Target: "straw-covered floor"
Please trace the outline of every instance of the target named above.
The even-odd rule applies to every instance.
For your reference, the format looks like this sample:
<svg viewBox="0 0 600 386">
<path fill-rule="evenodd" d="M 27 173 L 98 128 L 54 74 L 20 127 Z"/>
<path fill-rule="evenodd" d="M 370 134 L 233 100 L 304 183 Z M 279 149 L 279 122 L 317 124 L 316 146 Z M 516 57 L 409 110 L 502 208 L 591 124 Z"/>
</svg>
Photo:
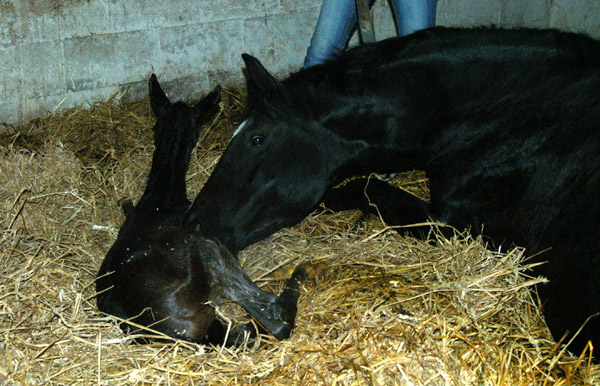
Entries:
<svg viewBox="0 0 600 386">
<path fill-rule="evenodd" d="M 240 260 L 248 273 L 262 285 L 278 292 L 284 280 L 279 273 L 305 261 L 327 265 L 314 282 L 307 284 L 300 302 L 296 328 L 289 340 L 278 342 L 263 336 L 260 347 L 249 345 L 234 349 L 205 347 L 180 341 L 138 346 L 122 333 L 114 319 L 96 311 L 94 277 L 123 220 L 119 204 L 121 199 L 138 199 L 144 186 L 153 150 L 150 129 L 154 121 L 147 102 L 121 103 L 117 97 L 87 109 L 72 109 L 33 121 L 0 138 L 1 271 L 0 282 L 0 385 L 124 385 L 273 384 L 356 385 L 541 385 L 600 384 L 600 367 L 589 364 L 589 351 L 574 357 L 549 338 L 532 285 L 542 280 L 530 276 L 524 251 L 516 249 L 503 254 L 486 249 L 484 240 L 457 232 L 449 239 L 440 235 L 441 224 L 432 224 L 428 242 L 402 236 L 374 217 L 366 217 L 357 212 L 331 213 L 318 210 L 297 226 L 282 231 L 240 253 Z M 240 116 L 244 104 L 242 92 L 225 91 L 222 113 L 203 130 L 201 145 L 194 154 L 189 174 L 190 196 L 198 192 L 214 166 Z M 406 188 L 423 197 L 428 193 L 424 177 L 421 173 L 406 174 Z M 225 318 L 232 318 L 240 311 L 225 307 L 219 311 Z"/>
</svg>

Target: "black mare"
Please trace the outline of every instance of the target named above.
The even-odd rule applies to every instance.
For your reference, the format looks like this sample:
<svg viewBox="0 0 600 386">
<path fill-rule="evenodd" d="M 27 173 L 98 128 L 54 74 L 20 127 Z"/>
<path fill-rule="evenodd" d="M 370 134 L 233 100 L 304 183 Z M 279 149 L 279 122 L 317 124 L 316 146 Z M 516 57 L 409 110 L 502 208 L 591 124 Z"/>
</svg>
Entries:
<svg viewBox="0 0 600 386">
<path fill-rule="evenodd" d="M 310 270 L 305 266 L 298 266 L 279 297 L 256 286 L 240 267 L 236 258 L 216 239 L 204 237 L 199 231 L 181 228 L 182 218 L 191 204 L 186 195 L 186 175 L 191 153 L 198 140 L 200 124 L 218 111 L 220 91 L 218 87 L 193 107 L 181 102 L 171 103 L 153 74 L 149 82 L 151 107 L 158 120 L 153 128 L 155 149 L 145 191 L 136 206 L 125 208 L 126 219 L 119 232 L 117 239 L 104 260 L 97 277 L 97 303 L 100 310 L 131 322 L 121 324 L 126 331 L 134 329 L 133 323 L 148 327 L 172 337 L 191 341 L 216 344 L 223 344 L 227 331 L 215 317 L 215 308 L 209 302 L 218 303 L 221 298 L 233 300 L 245 308 L 259 323 L 262 327 L 279 339 L 288 338 L 293 328 L 299 294 L 298 280 L 306 277 Z M 250 323 L 231 329 L 226 344 L 242 343 L 241 332 L 245 331 L 252 335 L 255 330 Z"/>
<path fill-rule="evenodd" d="M 536 258 L 547 262 L 534 272 L 549 277 L 550 283 L 540 287 L 546 319 L 556 339 L 568 330 L 574 334 L 589 316 L 600 312 L 600 43 L 584 36 L 550 30 L 434 29 L 349 50 L 332 62 L 295 73 L 283 81 L 275 80 L 254 57 L 244 55 L 248 85 L 247 115 L 184 221 L 189 228 L 202 223 L 234 252 L 304 218 L 323 199 L 342 208 L 345 195 L 358 192 L 350 206 L 366 207 L 361 188 L 352 185 L 346 190 L 325 193 L 338 182 L 350 176 L 418 169 L 425 170 L 430 180 L 431 202 L 426 203 L 375 181 L 369 185 L 368 194 L 383 210 L 387 221 L 396 224 L 418 223 L 430 218 L 475 231 L 482 230 L 496 244 L 525 246 L 530 255 L 547 250 Z M 600 316 L 590 320 L 571 348 L 579 351 L 590 338 L 596 347 L 600 347 Z"/>
</svg>

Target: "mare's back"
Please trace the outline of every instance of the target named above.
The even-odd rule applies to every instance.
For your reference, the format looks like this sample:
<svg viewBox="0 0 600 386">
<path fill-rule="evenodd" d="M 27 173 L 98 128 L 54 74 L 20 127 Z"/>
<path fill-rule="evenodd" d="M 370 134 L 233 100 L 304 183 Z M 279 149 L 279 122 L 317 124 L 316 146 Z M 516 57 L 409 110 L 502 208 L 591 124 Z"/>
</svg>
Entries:
<svg viewBox="0 0 600 386">
<path fill-rule="evenodd" d="M 476 29 L 462 29 L 439 27 L 421 31 L 407 37 L 389 39 L 370 45 L 361 46 L 347 51 L 335 61 L 324 65 L 353 74 L 359 73 L 368 74 L 374 71 L 386 71 L 412 63 L 451 63 L 464 65 L 473 62 L 480 62 L 482 66 L 489 67 L 490 63 L 510 62 L 518 67 L 522 62 L 538 62 L 550 60 L 569 66 L 574 64 L 578 66 L 586 65 L 598 68 L 600 64 L 600 42 L 582 35 L 552 30 L 538 30 L 520 29 L 516 30 Z M 293 82 L 293 77 L 286 82 Z"/>
</svg>

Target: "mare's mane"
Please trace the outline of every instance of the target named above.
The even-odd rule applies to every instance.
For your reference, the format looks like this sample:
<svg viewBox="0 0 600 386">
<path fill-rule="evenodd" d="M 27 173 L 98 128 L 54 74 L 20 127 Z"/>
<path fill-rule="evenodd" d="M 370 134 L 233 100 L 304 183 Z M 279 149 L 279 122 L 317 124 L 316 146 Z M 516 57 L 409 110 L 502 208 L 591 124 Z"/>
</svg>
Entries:
<svg viewBox="0 0 600 386">
<path fill-rule="evenodd" d="M 557 57 L 567 61 L 600 65 L 600 43 L 588 37 L 568 32 L 562 32 L 554 29 L 536 30 L 523 28 L 508 30 L 492 28 L 465 29 L 457 28 L 436 27 L 417 32 L 405 37 L 391 38 L 372 44 L 367 44 L 349 49 L 332 61 L 296 72 L 282 82 L 288 87 L 293 88 L 310 83 L 319 89 L 319 84 L 330 84 L 332 80 L 344 79 L 349 75 L 367 75 L 382 68 L 389 69 L 410 61 L 443 56 L 447 58 L 453 56 L 460 58 L 477 56 L 482 57 L 489 53 L 506 54 L 511 48 L 519 51 L 524 55 L 539 54 L 543 53 L 547 56 Z M 528 54 L 522 49 L 529 49 Z"/>
<path fill-rule="evenodd" d="M 600 66 L 600 43 L 586 36 L 551 29 L 545 30 L 518 29 L 504 30 L 489 28 L 470 29 L 435 27 L 404 37 L 390 39 L 349 49 L 332 61 L 293 73 L 282 82 L 287 92 L 283 98 L 273 98 L 269 95 L 258 96 L 268 105 L 267 112 L 281 111 L 285 114 L 291 106 L 297 111 L 301 108 L 307 115 L 328 114 L 355 96 L 365 95 L 366 89 L 386 87 L 381 83 L 391 76 L 402 76 L 396 69 L 400 66 L 410 66 L 410 77 L 431 78 L 433 74 L 427 68 L 438 63 L 437 68 L 446 68 L 445 63 L 460 64 L 464 62 L 499 63 L 514 63 L 526 61 L 533 67 L 548 59 L 553 63 L 576 64 L 580 68 Z"/>
</svg>

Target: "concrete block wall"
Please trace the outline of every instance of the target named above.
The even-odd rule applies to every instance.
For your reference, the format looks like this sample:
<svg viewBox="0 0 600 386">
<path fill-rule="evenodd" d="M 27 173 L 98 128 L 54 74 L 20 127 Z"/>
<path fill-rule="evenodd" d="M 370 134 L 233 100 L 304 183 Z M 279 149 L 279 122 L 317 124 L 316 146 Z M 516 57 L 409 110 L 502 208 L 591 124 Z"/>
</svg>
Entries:
<svg viewBox="0 0 600 386">
<path fill-rule="evenodd" d="M 594 0 L 438 0 L 438 21 L 440 25 L 454 26 L 493 25 L 509 27 L 556 28 L 567 31 L 585 33 L 596 38 L 600 38 L 600 1 Z"/>
<path fill-rule="evenodd" d="M 0 0 L 0 104 L 0 122 L 12 122 L 47 113 L 59 107 L 68 107 L 99 99 L 106 99 L 129 85 L 133 87 L 133 94 L 146 94 L 145 81 L 153 71 L 165 82 L 174 81 L 181 91 L 176 97 L 187 96 L 192 90 L 198 95 L 222 80 L 241 80 L 240 57 L 246 46 L 254 46 L 257 54 L 261 54 L 280 64 L 280 68 L 290 68 L 293 58 L 288 53 L 295 47 L 286 43 L 298 41 L 295 34 L 310 35 L 310 21 L 316 18 L 320 0 L 289 2 L 277 0 L 205 0 L 201 1 L 133 0 Z M 274 50 L 273 47 L 287 48 Z"/>
<path fill-rule="evenodd" d="M 146 80 L 154 71 L 173 97 L 190 100 L 198 97 L 219 83 L 224 86 L 241 83 L 243 79 L 241 52 L 247 52 L 258 57 L 268 69 L 280 77 L 300 68 L 316 22 L 322 0 L 94 0 L 0 0 L 0 123 L 17 123 L 34 116 L 45 115 L 59 108 L 81 105 L 116 95 L 125 98 L 138 98 L 146 95 Z M 544 27 L 556 27 L 600 37 L 600 0 L 438 0 L 438 24 L 458 26 L 486 25 Z M 394 23 L 387 1 L 379 0 L 374 7 L 377 40 L 395 35 Z M 351 44 L 358 42 L 355 36 Z"/>
</svg>

